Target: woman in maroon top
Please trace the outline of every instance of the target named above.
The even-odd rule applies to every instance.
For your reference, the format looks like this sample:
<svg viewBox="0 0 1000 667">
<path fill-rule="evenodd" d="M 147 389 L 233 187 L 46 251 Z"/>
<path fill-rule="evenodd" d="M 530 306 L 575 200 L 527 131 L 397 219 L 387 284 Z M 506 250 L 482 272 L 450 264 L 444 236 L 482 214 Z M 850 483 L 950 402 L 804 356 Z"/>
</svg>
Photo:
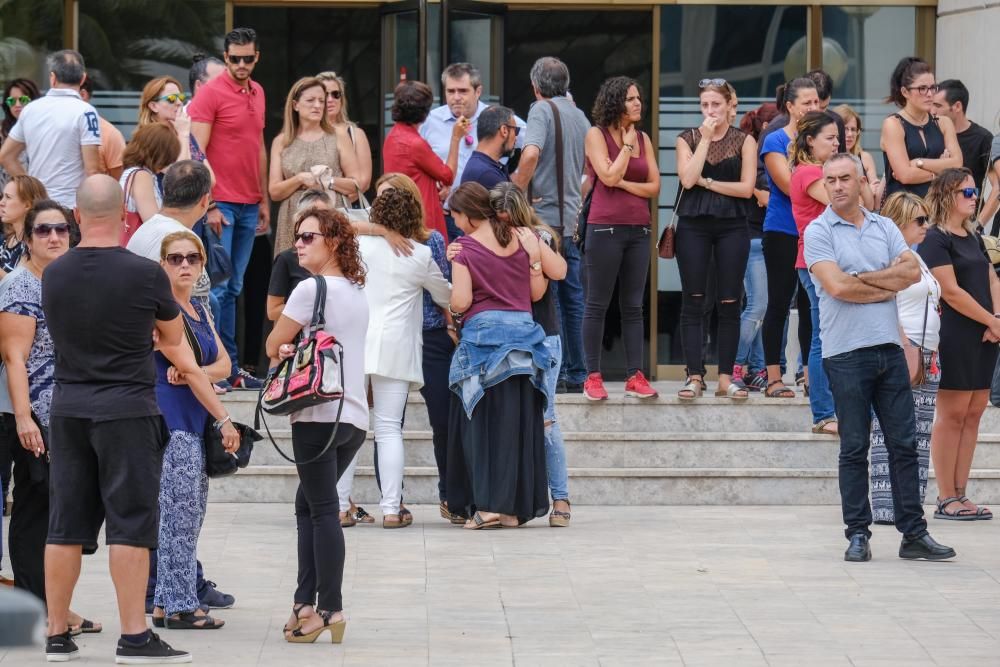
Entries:
<svg viewBox="0 0 1000 667">
<path fill-rule="evenodd" d="M 658 395 L 641 372 L 643 347 L 643 297 L 648 277 L 650 246 L 650 201 L 659 197 L 660 175 L 650 137 L 636 128 L 643 110 L 638 83 L 627 77 L 613 77 L 602 83 L 591 114 L 595 126 L 588 131 L 585 142 L 588 170 L 596 175 L 593 196 L 589 215 L 584 263 L 587 276 L 583 325 L 583 343 L 588 374 L 583 391 L 589 400 L 607 400 L 600 367 L 600 356 L 605 316 L 617 279 L 619 283 L 622 328 L 627 368 L 626 396 L 652 398 Z"/>
<path fill-rule="evenodd" d="M 427 85 L 418 81 L 403 81 L 396 87 L 391 114 L 394 124 L 386 137 L 383 148 L 383 171 L 403 173 L 411 178 L 419 188 L 424 207 L 426 227 L 439 231 L 447 240 L 448 236 L 441 201 L 440 191 L 447 192 L 447 188 L 453 183 L 458 161 L 459 143 L 468 131 L 469 121 L 463 118 L 456 122 L 452 134 L 447 161 L 443 163 L 429 145 L 418 133 L 419 125 L 425 121 L 433 103 L 433 93 Z"/>
</svg>

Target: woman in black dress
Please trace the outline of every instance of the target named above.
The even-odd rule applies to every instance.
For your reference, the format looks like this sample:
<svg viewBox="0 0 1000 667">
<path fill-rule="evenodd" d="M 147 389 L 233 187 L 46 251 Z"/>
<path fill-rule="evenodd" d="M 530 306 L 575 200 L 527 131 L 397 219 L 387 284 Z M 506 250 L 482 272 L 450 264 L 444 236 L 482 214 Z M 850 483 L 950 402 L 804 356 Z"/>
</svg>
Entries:
<svg viewBox="0 0 1000 667">
<path fill-rule="evenodd" d="M 939 351 L 941 374 L 936 416 L 931 436 L 931 454 L 939 491 L 935 518 L 953 520 L 992 519 L 992 512 L 969 501 L 966 490 L 978 436 L 980 420 L 987 404 L 1000 340 L 1000 282 L 984 254 L 982 242 L 976 229 L 975 217 L 978 194 L 971 171 L 960 168 L 944 170 L 932 183 L 926 199 L 932 226 L 919 248 L 919 253 L 941 286 L 942 308 Z"/>
<path fill-rule="evenodd" d="M 909 191 L 922 197 L 926 196 L 932 180 L 946 169 L 962 167 L 962 156 L 954 126 L 949 118 L 930 115 L 931 103 L 938 89 L 934 75 L 928 63 L 919 58 L 905 57 L 898 63 L 890 79 L 890 94 L 886 101 L 896 104 L 901 110 L 886 118 L 882 126 L 880 146 L 884 152 L 885 168 L 885 197 L 899 191 Z"/>
</svg>

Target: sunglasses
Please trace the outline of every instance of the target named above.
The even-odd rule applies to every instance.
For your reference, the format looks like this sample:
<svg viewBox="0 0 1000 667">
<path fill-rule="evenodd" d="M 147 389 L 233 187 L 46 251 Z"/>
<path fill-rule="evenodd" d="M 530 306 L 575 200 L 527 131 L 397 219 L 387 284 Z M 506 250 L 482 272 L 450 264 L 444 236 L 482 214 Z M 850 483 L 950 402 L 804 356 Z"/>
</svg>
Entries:
<svg viewBox="0 0 1000 667">
<path fill-rule="evenodd" d="M 69 234 L 70 228 L 67 223 L 63 223 L 47 224 L 43 223 L 34 226 L 32 232 L 32 236 L 45 237 L 49 236 L 53 231 L 59 236 L 65 236 Z"/>
<path fill-rule="evenodd" d="M 182 103 L 186 101 L 187 97 L 184 93 L 176 93 L 172 94 L 164 95 L 156 98 L 156 101 L 165 101 L 171 104 L 178 102 L 178 101 Z"/>
<path fill-rule="evenodd" d="M 312 244 L 314 240 L 326 236 L 319 232 L 302 232 L 294 234 L 294 241 L 296 242 L 302 241 L 304 245 L 308 245 Z"/>
<path fill-rule="evenodd" d="M 186 254 L 174 253 L 166 255 L 165 259 L 168 264 L 173 267 L 179 267 L 186 261 L 188 265 L 193 267 L 201 265 L 203 260 L 199 253 L 190 253 Z"/>
<path fill-rule="evenodd" d="M 919 226 L 923 226 L 927 225 L 929 221 L 929 217 L 925 215 L 926 216 L 918 216 L 912 219 Z"/>
<path fill-rule="evenodd" d="M 966 188 L 957 189 L 956 193 L 961 193 L 965 199 L 971 199 L 979 197 L 979 189 L 975 187 L 966 187 Z"/>
<path fill-rule="evenodd" d="M 939 87 L 936 83 L 932 85 L 923 85 L 914 87 L 912 86 L 906 86 L 906 89 L 917 92 L 923 96 L 929 94 L 935 94 L 939 91 Z"/>
<path fill-rule="evenodd" d="M 717 87 L 721 87 L 726 86 L 727 82 L 725 79 L 719 78 L 706 78 L 699 81 L 698 84 L 699 88 L 705 88 L 711 86 Z"/>
<path fill-rule="evenodd" d="M 225 54 L 228 61 L 234 64 L 253 64 L 257 58 L 257 54 L 249 55 L 235 55 Z"/>
<path fill-rule="evenodd" d="M 16 97 L 10 96 L 6 98 L 6 103 L 8 107 L 12 107 L 17 104 L 26 105 L 33 100 L 29 96 L 25 95 L 20 95 L 22 96 Z"/>
<path fill-rule="evenodd" d="M 328 95 L 334 99 L 339 100 L 342 98 L 342 91 L 338 89 L 339 90 L 336 90 L 328 91 Z"/>
<path fill-rule="evenodd" d="M 516 125 L 505 125 L 508 129 L 512 131 L 515 137 L 518 136 L 521 130 L 521 127 Z"/>
</svg>

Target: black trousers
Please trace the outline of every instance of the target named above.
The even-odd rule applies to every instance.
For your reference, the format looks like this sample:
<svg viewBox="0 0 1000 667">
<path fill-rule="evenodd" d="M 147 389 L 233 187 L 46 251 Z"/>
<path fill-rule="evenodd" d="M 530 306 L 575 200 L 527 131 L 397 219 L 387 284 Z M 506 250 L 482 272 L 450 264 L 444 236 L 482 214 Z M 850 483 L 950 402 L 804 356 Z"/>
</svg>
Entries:
<svg viewBox="0 0 1000 667">
<path fill-rule="evenodd" d="M 778 232 L 763 232 L 762 247 L 767 275 L 768 302 L 762 326 L 762 338 L 766 366 L 780 365 L 782 343 L 791 301 L 799 281 L 795 265 L 798 249 L 798 237 Z"/>
<path fill-rule="evenodd" d="M 425 401 L 432 433 L 435 459 L 439 473 L 439 499 L 444 502 L 447 498 L 446 487 L 447 469 L 448 430 L 450 403 L 449 374 L 451 362 L 455 347 L 446 329 L 434 329 L 423 331 L 423 366 L 424 384 L 420 391 Z"/>
<path fill-rule="evenodd" d="M 596 224 L 588 226 L 584 269 L 587 277 L 584 282 L 585 304 L 582 333 L 587 373 L 600 372 L 600 357 L 605 317 L 617 280 L 619 285 L 619 296 L 622 329 L 628 377 L 643 367 L 643 301 L 650 263 L 649 226 Z"/>
<path fill-rule="evenodd" d="M 703 369 L 705 308 L 710 269 L 715 269 L 718 322 L 719 374 L 731 374 L 739 342 L 741 303 L 744 276 L 750 249 L 749 230 L 745 219 L 719 219 L 707 217 L 680 217 L 676 232 L 676 255 L 682 286 L 681 333 L 687 369 Z"/>
<path fill-rule="evenodd" d="M 339 504 L 336 483 L 363 443 L 366 433 L 350 424 L 340 423 L 335 442 L 318 461 L 296 466 L 300 482 L 295 499 L 295 510 L 298 540 L 298 583 L 293 602 L 314 605 L 324 611 L 341 611 L 343 607 L 341 591 L 345 556 L 345 544 L 339 517 Z M 299 422 L 291 424 L 294 456 L 298 461 L 307 461 L 318 455 L 329 440 L 334 424 L 325 422 Z"/>
</svg>

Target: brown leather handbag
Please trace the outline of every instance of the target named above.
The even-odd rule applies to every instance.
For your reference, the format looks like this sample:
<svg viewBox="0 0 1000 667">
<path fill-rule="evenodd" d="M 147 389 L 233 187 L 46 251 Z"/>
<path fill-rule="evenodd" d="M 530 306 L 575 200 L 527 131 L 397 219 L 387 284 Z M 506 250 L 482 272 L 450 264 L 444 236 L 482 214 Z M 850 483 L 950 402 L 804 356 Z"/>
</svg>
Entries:
<svg viewBox="0 0 1000 667">
<path fill-rule="evenodd" d="M 670 221 L 661 234 L 657 245 L 658 251 L 658 256 L 663 259 L 673 259 L 675 256 L 675 230 L 677 218 L 677 209 L 682 198 L 684 189 L 682 185 L 678 182 L 678 194 L 672 212 L 672 216 Z"/>
</svg>

